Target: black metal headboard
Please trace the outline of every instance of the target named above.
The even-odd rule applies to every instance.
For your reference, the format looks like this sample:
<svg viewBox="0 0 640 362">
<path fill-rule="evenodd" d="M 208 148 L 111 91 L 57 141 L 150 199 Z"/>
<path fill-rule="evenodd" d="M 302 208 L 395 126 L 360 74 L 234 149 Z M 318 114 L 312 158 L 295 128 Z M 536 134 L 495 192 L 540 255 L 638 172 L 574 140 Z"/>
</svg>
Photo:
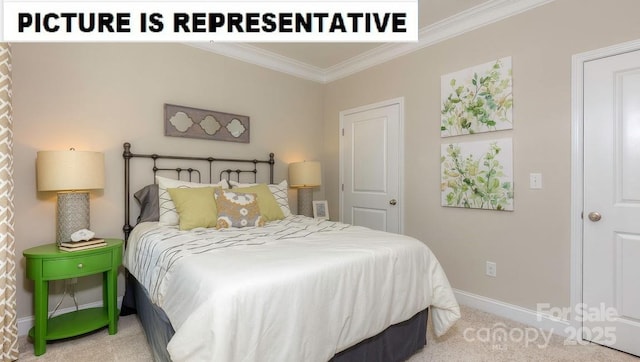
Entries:
<svg viewBox="0 0 640 362">
<path fill-rule="evenodd" d="M 135 154 L 131 152 L 131 144 L 127 142 L 123 144 L 125 200 L 125 222 L 123 227 L 125 242 L 128 238 L 130 233 L 133 228 L 130 224 L 130 207 L 131 203 L 130 176 L 130 163 L 132 158 L 143 158 L 152 159 L 153 163 L 152 169 L 154 178 L 159 171 L 175 171 L 179 179 L 183 173 L 188 174 L 190 182 L 196 174 L 198 182 L 203 182 L 202 177 L 202 173 L 199 169 L 191 167 L 182 168 L 180 167 L 160 167 L 158 160 L 173 160 L 189 162 L 191 164 L 196 163 L 208 165 L 208 183 L 214 183 L 214 163 L 219 163 L 242 166 L 252 165 L 251 169 L 233 168 L 223 168 L 219 170 L 217 181 L 220 181 L 226 175 L 227 180 L 231 179 L 232 175 L 236 175 L 236 179 L 240 181 L 240 175 L 247 173 L 253 175 L 253 181 L 257 182 L 258 164 L 267 164 L 269 172 L 269 183 L 274 183 L 274 153 L 269 153 L 269 160 L 223 158 L 183 156 L 151 154 Z"/>
</svg>

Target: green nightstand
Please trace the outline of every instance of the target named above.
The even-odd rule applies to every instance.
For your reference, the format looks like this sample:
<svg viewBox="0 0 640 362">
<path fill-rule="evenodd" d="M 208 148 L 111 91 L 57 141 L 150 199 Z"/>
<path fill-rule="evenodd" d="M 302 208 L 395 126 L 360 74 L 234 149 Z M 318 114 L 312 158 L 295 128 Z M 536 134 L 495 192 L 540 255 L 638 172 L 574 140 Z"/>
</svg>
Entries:
<svg viewBox="0 0 640 362">
<path fill-rule="evenodd" d="M 23 254 L 26 258 L 27 277 L 35 282 L 34 297 L 35 320 L 34 325 L 29 334 L 34 340 L 34 355 L 43 355 L 46 350 L 46 341 L 72 337 L 98 329 L 108 325 L 110 335 L 117 333 L 118 312 L 117 307 L 117 281 L 118 267 L 122 264 L 123 241 L 116 239 L 105 239 L 107 246 L 78 251 L 68 252 L 60 251 L 55 244 L 43 245 L 25 250 Z M 91 275 L 103 272 L 103 307 L 84 309 L 60 315 L 48 320 L 48 281 L 53 280 L 67 279 Z"/>
</svg>

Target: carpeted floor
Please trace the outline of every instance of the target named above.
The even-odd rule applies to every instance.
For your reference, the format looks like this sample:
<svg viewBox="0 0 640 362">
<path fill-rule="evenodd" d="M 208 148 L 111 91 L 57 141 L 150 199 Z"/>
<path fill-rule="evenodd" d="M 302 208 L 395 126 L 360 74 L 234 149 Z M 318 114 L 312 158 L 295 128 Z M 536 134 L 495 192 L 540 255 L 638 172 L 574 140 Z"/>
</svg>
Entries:
<svg viewBox="0 0 640 362">
<path fill-rule="evenodd" d="M 102 361 L 107 362 L 115 361 L 124 362 L 142 362 L 153 361 L 152 355 L 143 330 L 136 315 L 131 315 L 119 318 L 118 333 L 114 335 L 109 335 L 106 327 L 95 332 L 78 337 L 47 343 L 45 354 L 37 357 L 33 355 L 33 343 L 25 336 L 19 338 L 19 361 L 76 362 Z"/>
<path fill-rule="evenodd" d="M 541 331 L 532 327 L 495 316 L 469 307 L 461 306 L 462 318 L 442 338 L 435 338 L 432 332 L 428 330 L 428 345 L 420 352 L 410 358 L 407 362 L 440 361 L 480 362 L 533 361 L 559 361 L 608 362 L 619 361 L 640 362 L 640 358 L 595 344 L 575 345 L 566 345 L 566 338 Z M 503 335 L 502 331 L 506 332 L 506 338 L 498 338 Z"/>
<path fill-rule="evenodd" d="M 640 362 L 639 358 L 594 344 L 565 346 L 565 338 L 555 335 L 549 337 L 548 333 L 486 313 L 462 306 L 463 317 L 446 335 L 437 339 L 429 332 L 428 339 L 428 346 L 410 358 L 408 362 L 439 361 L 572 361 L 606 362 L 615 361 Z M 39 357 L 33 356 L 33 344 L 25 337 L 20 337 L 20 361 L 50 361 L 55 362 L 84 361 L 118 361 L 135 362 L 152 361 L 151 354 L 138 318 L 134 315 L 120 318 L 119 333 L 110 337 L 106 329 L 80 337 L 67 340 L 49 343 L 45 354 Z M 499 338 L 502 334 L 505 338 Z"/>
</svg>

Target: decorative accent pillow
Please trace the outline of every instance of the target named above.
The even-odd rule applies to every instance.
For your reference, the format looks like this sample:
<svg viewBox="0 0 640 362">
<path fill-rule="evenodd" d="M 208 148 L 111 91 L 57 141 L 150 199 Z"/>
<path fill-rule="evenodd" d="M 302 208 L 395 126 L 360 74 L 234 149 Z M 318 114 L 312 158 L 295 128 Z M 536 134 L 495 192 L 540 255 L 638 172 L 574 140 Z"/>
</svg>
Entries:
<svg viewBox="0 0 640 362">
<path fill-rule="evenodd" d="M 159 205 L 159 225 L 171 226 L 179 224 L 179 216 L 170 195 L 167 191 L 168 188 L 187 188 L 210 187 L 228 188 L 228 184 L 226 180 L 222 180 L 216 184 L 204 184 L 179 180 L 156 176 L 156 181 L 158 185 Z"/>
<path fill-rule="evenodd" d="M 149 221 L 156 222 L 159 220 L 159 209 L 158 186 L 157 184 L 152 184 L 144 187 L 135 193 L 134 192 L 134 197 L 137 201 L 140 206 L 140 214 L 137 219 L 137 223 L 145 222 Z"/>
<path fill-rule="evenodd" d="M 284 217 L 292 215 L 289 204 L 288 197 L 288 185 L 287 180 L 284 180 L 278 184 L 271 184 L 267 185 L 269 189 L 273 195 L 280 208 L 282 212 Z M 250 187 L 258 185 L 258 184 L 241 183 L 231 180 L 229 182 L 234 189 L 237 188 Z"/>
<path fill-rule="evenodd" d="M 219 187 L 199 187 L 195 188 L 168 188 L 167 190 L 170 195 L 179 216 L 179 226 L 180 230 L 190 230 L 194 228 L 201 227 L 207 228 L 216 226 L 217 218 L 217 211 L 214 193 L 214 189 L 220 189 Z"/>
<path fill-rule="evenodd" d="M 266 184 L 258 184 L 254 186 L 231 189 L 233 192 L 240 193 L 253 193 L 257 194 L 261 214 L 266 221 L 280 220 L 284 218 L 284 215 L 272 193 Z"/>
<path fill-rule="evenodd" d="M 217 188 L 214 191 L 218 213 L 216 228 L 223 228 L 236 227 L 238 228 L 250 226 L 264 226 L 265 221 L 261 214 L 258 202 L 259 196 L 255 193 L 238 193 Z"/>
</svg>

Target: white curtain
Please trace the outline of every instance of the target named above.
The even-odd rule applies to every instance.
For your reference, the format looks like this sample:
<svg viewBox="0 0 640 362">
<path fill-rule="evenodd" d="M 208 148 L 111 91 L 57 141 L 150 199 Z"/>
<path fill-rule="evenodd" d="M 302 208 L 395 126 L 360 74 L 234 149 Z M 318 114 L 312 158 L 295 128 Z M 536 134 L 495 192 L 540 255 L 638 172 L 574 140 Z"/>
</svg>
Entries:
<svg viewBox="0 0 640 362">
<path fill-rule="evenodd" d="M 11 65 L 11 51 L 9 43 L 0 43 L 0 361 L 14 361 L 18 359 L 18 335 L 16 311 L 16 273 L 14 227 L 13 138 L 12 123 L 12 113 L 11 98 L 12 94 Z"/>
</svg>

